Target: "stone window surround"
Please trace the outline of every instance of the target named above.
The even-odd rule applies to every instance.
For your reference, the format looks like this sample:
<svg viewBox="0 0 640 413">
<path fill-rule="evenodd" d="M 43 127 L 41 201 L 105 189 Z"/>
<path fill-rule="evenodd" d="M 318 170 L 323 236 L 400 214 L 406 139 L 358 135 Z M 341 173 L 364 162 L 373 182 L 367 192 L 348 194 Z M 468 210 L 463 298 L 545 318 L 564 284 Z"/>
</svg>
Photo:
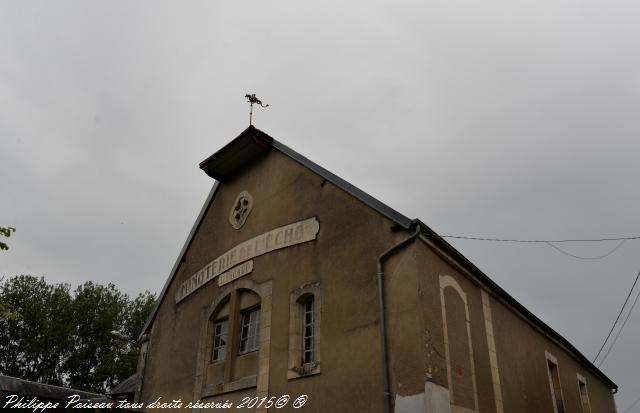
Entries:
<svg viewBox="0 0 640 413">
<path fill-rule="evenodd" d="M 240 279 L 221 287 L 217 297 L 211 304 L 203 309 L 196 367 L 196 377 L 194 391 L 194 400 L 200 399 L 239 390 L 256 387 L 256 396 L 263 397 L 268 395 L 270 342 L 272 301 L 272 282 L 268 281 L 259 284 L 249 279 Z M 249 290 L 260 296 L 260 344 L 258 352 L 258 371 L 256 375 L 241 378 L 230 382 L 226 382 L 221 385 L 206 385 L 207 366 L 211 362 L 209 351 L 213 343 L 212 327 L 214 322 L 213 317 L 218 309 L 228 300 L 231 293 L 240 290 Z M 231 363 L 233 359 L 234 348 L 228 347 L 225 363 Z"/>
<path fill-rule="evenodd" d="M 586 378 L 581 375 L 577 372 L 578 390 L 580 399 L 581 407 L 583 413 L 591 413 L 591 408 L 589 396 L 587 383 Z M 583 396 L 582 388 L 584 385 L 584 394 Z M 586 403 L 587 409 L 584 408 Z"/>
<path fill-rule="evenodd" d="M 475 409 L 473 410 L 454 405 L 450 405 L 452 413 L 464 413 L 479 412 L 478 402 L 477 387 L 475 371 L 475 364 L 472 344 L 472 340 L 470 326 L 470 320 L 467 296 L 463 289 L 453 276 L 440 274 L 439 278 L 441 303 L 443 323 L 443 327 L 445 350 L 445 354 L 447 365 L 447 374 L 450 400 L 453 400 L 453 388 L 451 372 L 451 359 L 449 347 L 449 343 L 444 292 L 445 288 L 453 288 L 460 296 L 464 304 L 465 308 L 466 328 L 468 340 L 469 354 L 473 388 Z"/>
<path fill-rule="evenodd" d="M 554 365 L 555 367 L 558 381 L 558 385 L 560 390 L 560 399 L 564 405 L 564 397 L 562 389 L 562 384 L 560 380 L 559 364 L 557 358 L 549 352 L 545 350 L 545 360 L 546 370 L 548 374 L 548 379 L 550 387 L 551 397 L 552 395 L 553 411 L 555 413 L 559 413 L 556 404 L 558 399 L 555 394 L 554 384 L 553 382 L 552 373 L 549 367 L 550 363 Z M 566 412 L 566 405 L 564 409 Z"/>
<path fill-rule="evenodd" d="M 319 374 L 321 371 L 321 360 L 320 345 L 322 304 L 320 286 L 320 282 L 318 281 L 304 284 L 290 292 L 289 345 L 287 379 L 294 379 Z M 314 359 L 313 363 L 302 364 L 302 337 L 304 302 L 309 296 L 313 296 L 314 302 L 314 315 L 313 355 Z"/>
<path fill-rule="evenodd" d="M 499 371 L 497 357 L 497 353 L 495 341 L 495 336 L 493 326 L 491 304 L 490 298 L 488 293 L 485 289 L 481 289 L 481 295 L 485 325 L 485 332 L 488 346 L 492 380 L 496 410 L 497 413 L 504 413 L 503 401 Z"/>
</svg>

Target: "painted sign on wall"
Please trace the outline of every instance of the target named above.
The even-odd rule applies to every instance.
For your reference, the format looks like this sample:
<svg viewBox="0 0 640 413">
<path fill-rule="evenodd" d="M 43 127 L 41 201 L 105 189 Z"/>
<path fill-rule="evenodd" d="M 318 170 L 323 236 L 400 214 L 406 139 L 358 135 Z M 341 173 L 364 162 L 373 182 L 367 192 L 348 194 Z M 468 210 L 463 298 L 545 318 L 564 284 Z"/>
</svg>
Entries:
<svg viewBox="0 0 640 413">
<path fill-rule="evenodd" d="M 208 282 L 239 264 L 266 253 L 316 239 L 319 228 L 319 223 L 316 216 L 308 219 L 283 226 L 254 237 L 232 248 L 209 263 L 181 284 L 176 291 L 175 300 L 177 304 L 186 297 Z"/>
</svg>

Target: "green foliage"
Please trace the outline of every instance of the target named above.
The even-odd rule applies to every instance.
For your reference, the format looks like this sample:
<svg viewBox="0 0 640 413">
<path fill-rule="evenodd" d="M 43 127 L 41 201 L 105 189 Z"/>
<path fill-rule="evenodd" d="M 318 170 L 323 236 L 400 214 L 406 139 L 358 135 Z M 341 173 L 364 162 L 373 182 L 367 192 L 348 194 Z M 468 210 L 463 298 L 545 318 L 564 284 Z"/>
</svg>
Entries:
<svg viewBox="0 0 640 413">
<path fill-rule="evenodd" d="M 112 337 L 109 332 L 113 330 L 122 331 L 132 340 L 136 339 L 153 307 L 156 297 L 147 291 L 132 300 L 111 284 L 105 286 L 88 282 L 81 285 L 71 292 L 69 284 L 50 285 L 43 280 L 26 274 L 6 280 L 0 280 L 0 373 L 49 384 L 64 385 L 83 390 L 103 393 L 135 372 L 137 348 L 129 343 Z"/>
<path fill-rule="evenodd" d="M 11 236 L 12 232 L 15 232 L 15 228 L 11 227 L 0 227 L 0 236 L 9 237 Z M 9 248 L 7 244 L 1 241 L 0 242 L 0 250 L 8 250 Z"/>
</svg>

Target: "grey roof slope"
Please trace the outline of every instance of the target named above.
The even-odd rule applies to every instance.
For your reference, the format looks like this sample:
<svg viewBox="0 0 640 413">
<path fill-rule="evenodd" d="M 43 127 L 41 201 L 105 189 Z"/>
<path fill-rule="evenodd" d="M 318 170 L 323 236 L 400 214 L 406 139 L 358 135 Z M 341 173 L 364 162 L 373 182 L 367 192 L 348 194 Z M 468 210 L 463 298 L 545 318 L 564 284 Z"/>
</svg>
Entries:
<svg viewBox="0 0 640 413">
<path fill-rule="evenodd" d="M 140 386 L 141 378 L 138 373 L 134 373 L 133 375 L 122 381 L 112 389 L 106 393 L 109 395 L 114 396 L 124 395 L 134 393 L 139 390 Z"/>
<path fill-rule="evenodd" d="M 619 387 L 566 339 L 536 316 L 509 294 L 443 238 L 419 219 L 412 220 L 336 175 L 327 170 L 253 126 L 249 126 L 240 135 L 204 161 L 200 163 L 200 168 L 217 181 L 214 185 L 187 239 L 151 314 L 146 323 L 140 337 L 147 332 L 177 270 L 178 266 L 187 250 L 218 187 L 218 182 L 225 182 L 246 163 L 265 155 L 272 149 L 277 150 L 312 171 L 356 198 L 403 228 L 408 229 L 415 225 L 419 225 L 422 233 L 449 254 L 494 292 L 546 333 L 574 354 L 576 358 L 610 386 L 615 391 Z"/>
<path fill-rule="evenodd" d="M 0 375 L 0 394 L 13 394 L 34 396 L 54 400 L 64 400 L 74 394 L 79 395 L 82 399 L 99 400 L 104 400 L 108 401 L 104 395 L 65 387 L 35 382 L 10 376 Z"/>
</svg>

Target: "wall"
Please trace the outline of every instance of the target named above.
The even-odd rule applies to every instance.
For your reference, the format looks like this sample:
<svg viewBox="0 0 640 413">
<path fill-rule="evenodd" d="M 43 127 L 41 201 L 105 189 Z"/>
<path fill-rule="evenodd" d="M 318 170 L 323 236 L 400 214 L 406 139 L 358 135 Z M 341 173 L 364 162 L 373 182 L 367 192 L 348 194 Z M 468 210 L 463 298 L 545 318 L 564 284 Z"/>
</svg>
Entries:
<svg viewBox="0 0 640 413">
<path fill-rule="evenodd" d="M 142 400 L 151 401 L 159 397 L 193 400 L 202 396 L 203 384 L 198 362 L 208 364 L 207 319 L 222 296 L 236 287 L 250 288 L 262 295 L 263 314 L 269 313 L 267 326 L 261 318 L 263 333 L 255 387 L 209 397 L 205 401 L 239 400 L 260 391 L 270 395 L 310 395 L 305 411 L 367 412 L 382 411 L 382 387 L 375 259 L 387 248 L 408 236 L 406 231 L 393 232 L 391 222 L 330 183 L 274 150 L 231 180 L 221 185 L 190 245 L 155 319 L 148 346 Z M 419 411 L 447 411 L 441 400 L 453 398 L 452 412 L 553 412 L 545 361 L 545 349 L 558 358 L 567 412 L 578 412 L 577 372 L 587 379 L 593 413 L 614 412 L 612 393 L 599 379 L 498 299 L 480 288 L 479 284 L 425 242 L 419 240 L 385 263 L 389 359 L 392 397 L 399 413 Z M 174 296 L 177 286 L 216 257 L 240 243 L 274 228 L 315 216 L 321 225 L 316 240 L 254 257 L 254 272 L 220 288 L 214 279 L 175 305 Z M 320 373 L 297 378 L 289 371 L 290 293 L 303 285 L 318 283 L 322 298 L 321 308 L 322 324 Z M 228 222 L 229 211 L 239 193 L 245 189 L 254 197 L 254 207 L 242 229 L 234 230 Z"/>
<path fill-rule="evenodd" d="M 142 398 L 148 402 L 160 396 L 192 400 L 194 395 L 196 364 L 203 318 L 221 290 L 214 279 L 176 305 L 173 298 L 177 286 L 217 256 L 241 242 L 285 224 L 316 216 L 321 224 L 317 240 L 279 250 L 254 258 L 254 271 L 239 280 L 250 280 L 258 284 L 271 281 L 272 307 L 268 383 L 268 394 L 310 394 L 305 411 L 378 411 L 382 409 L 382 388 L 378 326 L 378 308 L 375 263 L 377 256 L 389 246 L 406 236 L 404 232 L 391 232 L 391 222 L 339 189 L 278 152 L 273 151 L 232 180 L 221 185 L 177 271 L 177 275 L 158 311 L 150 339 Z M 321 374 L 288 380 L 289 301 L 290 293 L 301 285 L 319 281 L 322 294 L 322 309 Z M 240 230 L 234 230 L 228 222 L 229 211 L 238 193 L 245 189 L 254 197 L 254 207 L 245 224 Z M 214 400 L 233 399 L 253 391 L 230 393 L 210 398 Z"/>
<path fill-rule="evenodd" d="M 529 413 L 554 412 L 545 356 L 545 351 L 557 357 L 566 413 L 581 413 L 577 374 L 586 377 L 592 413 L 610 413 L 615 411 L 613 396 L 610 388 L 567 351 L 530 322 L 519 315 L 506 303 L 481 286 L 474 278 L 456 265 L 450 265 L 444 254 L 427 242 L 421 242 L 414 253 L 421 274 L 419 292 L 423 306 L 423 339 L 432 350 L 425 348 L 426 368 L 432 370 L 432 381 L 448 388 L 446 354 L 442 310 L 442 296 L 438 297 L 438 287 L 443 276 L 451 277 L 465 293 L 469 310 L 469 324 L 473 348 L 474 370 L 477 392 L 478 412 L 510 412 Z M 492 372 L 492 363 L 490 359 L 490 346 L 495 349 L 495 361 L 497 369 Z M 459 330 L 455 337 L 459 340 L 462 336 Z M 497 377 L 500 385 L 494 386 Z M 456 374 L 454 365 L 452 375 Z"/>
</svg>

